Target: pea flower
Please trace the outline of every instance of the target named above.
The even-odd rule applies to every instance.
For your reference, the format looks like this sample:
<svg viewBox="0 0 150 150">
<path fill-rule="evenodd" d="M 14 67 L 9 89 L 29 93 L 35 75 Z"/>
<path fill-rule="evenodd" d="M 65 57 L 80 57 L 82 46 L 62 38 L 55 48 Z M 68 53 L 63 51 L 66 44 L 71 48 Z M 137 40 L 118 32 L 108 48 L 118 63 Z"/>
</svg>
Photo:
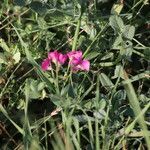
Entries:
<svg viewBox="0 0 150 150">
<path fill-rule="evenodd" d="M 80 51 L 72 51 L 67 53 L 68 56 L 70 60 L 74 59 L 74 58 L 78 59 L 82 59 L 82 51 L 78 50 Z"/>
<path fill-rule="evenodd" d="M 67 54 L 70 61 L 69 62 L 70 65 L 73 72 L 76 72 L 80 70 L 87 71 L 89 71 L 90 66 L 90 62 L 87 60 L 82 58 L 83 56 L 82 55 L 82 51 L 78 50 L 80 51 L 74 51 L 70 52 Z"/>
<path fill-rule="evenodd" d="M 56 51 L 50 52 L 48 54 L 48 58 L 44 59 L 41 65 L 41 67 L 43 71 L 50 70 L 51 68 L 51 64 L 52 62 L 56 64 L 54 65 L 63 65 L 67 59 L 67 55 L 65 54 L 59 53 L 59 52 L 55 50 Z"/>
<path fill-rule="evenodd" d="M 51 60 L 48 58 L 47 58 L 43 60 L 41 67 L 43 71 L 50 70 L 51 68 Z"/>
<path fill-rule="evenodd" d="M 49 52 L 48 54 L 48 58 L 54 63 L 58 65 L 63 65 L 67 59 L 67 55 L 65 54 L 59 53 L 59 52 L 55 50 L 54 52 Z"/>
<path fill-rule="evenodd" d="M 73 65 L 72 64 L 72 68 L 73 72 L 76 72 L 80 70 L 87 71 L 89 71 L 90 66 L 90 62 L 87 60 L 81 60 L 77 63 L 79 64 Z"/>
<path fill-rule="evenodd" d="M 69 59 L 69 64 L 73 72 L 76 72 L 80 70 L 83 71 L 81 70 L 85 71 L 89 71 L 90 67 L 90 62 L 88 60 L 84 59 L 83 60 L 83 55 L 81 50 L 68 52 L 67 54 L 63 54 L 59 52 L 56 50 L 52 52 L 49 52 L 48 54 L 48 58 L 44 59 L 41 65 L 41 67 L 43 71 L 50 70 L 51 68 L 51 63 L 55 63 L 54 64 L 59 66 L 64 64 L 66 61 L 68 57 Z"/>
</svg>

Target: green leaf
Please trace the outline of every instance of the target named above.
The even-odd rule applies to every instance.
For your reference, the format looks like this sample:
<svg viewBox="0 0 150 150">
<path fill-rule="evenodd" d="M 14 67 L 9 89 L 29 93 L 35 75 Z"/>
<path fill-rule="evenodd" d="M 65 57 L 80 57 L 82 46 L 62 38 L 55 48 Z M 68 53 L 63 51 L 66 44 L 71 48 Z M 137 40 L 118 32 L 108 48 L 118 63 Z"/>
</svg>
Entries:
<svg viewBox="0 0 150 150">
<path fill-rule="evenodd" d="M 69 108 L 72 103 L 72 101 L 68 98 L 58 95 L 54 94 L 51 94 L 50 97 L 52 102 L 57 106 L 63 108 L 61 107 L 65 108 Z"/>
<path fill-rule="evenodd" d="M 0 64 L 7 64 L 7 60 L 4 54 L 2 53 L 0 53 Z"/>
<path fill-rule="evenodd" d="M 114 72 L 114 76 L 111 78 L 114 79 L 120 77 L 123 79 L 124 79 L 124 77 L 123 66 L 121 65 L 117 65 Z"/>
<path fill-rule="evenodd" d="M 44 29 L 46 29 L 48 27 L 46 21 L 43 19 L 45 18 L 39 17 L 37 21 L 39 26 L 39 28 Z"/>
<path fill-rule="evenodd" d="M 34 1 L 30 3 L 30 8 L 33 10 L 37 13 L 41 14 L 45 14 L 47 11 L 47 9 L 46 4 L 44 4 L 38 1 Z"/>
<path fill-rule="evenodd" d="M 17 63 L 20 61 L 21 57 L 21 55 L 19 51 L 17 52 L 13 55 L 13 60 L 14 58 L 16 64 Z"/>
<path fill-rule="evenodd" d="M 116 101 L 119 101 L 127 99 L 126 98 L 126 91 L 124 90 L 121 90 L 117 91 L 114 95 L 113 99 Z"/>
<path fill-rule="evenodd" d="M 90 60 L 93 59 L 99 55 L 101 53 L 94 51 L 93 51 L 89 53 L 85 56 L 85 60 L 86 59 Z"/>
<path fill-rule="evenodd" d="M 128 39 L 131 40 L 133 39 L 135 32 L 135 27 L 134 26 L 126 25 L 123 32 L 123 36 Z"/>
<path fill-rule="evenodd" d="M 114 15 L 110 17 L 109 20 L 109 25 L 113 28 L 116 33 L 119 33 L 117 32 L 122 33 L 122 31 L 123 31 L 125 27 L 123 21 L 119 16 L 115 15 Z"/>
<path fill-rule="evenodd" d="M 44 89 L 45 87 L 45 82 L 40 82 L 38 85 L 38 89 L 36 90 L 40 91 Z"/>
<path fill-rule="evenodd" d="M 104 109 L 106 105 L 106 100 L 105 99 L 101 99 L 99 103 L 99 107 L 100 109 Z"/>
<path fill-rule="evenodd" d="M 28 84 L 30 91 L 29 89 L 29 94 L 28 95 L 30 99 L 36 99 L 42 97 L 42 92 L 45 86 L 45 84 L 46 83 L 42 82 L 32 79 L 28 79 L 29 81 L 29 86 Z"/>
<path fill-rule="evenodd" d="M 114 14 L 119 15 L 122 10 L 123 6 L 123 4 L 121 3 L 116 3 L 118 4 L 114 4 L 111 10 L 111 14 Z"/>
<path fill-rule="evenodd" d="M 8 52 L 10 52 L 10 49 L 7 45 L 5 41 L 1 38 L 0 39 L 0 47 L 4 48 L 2 49 Z"/>
<path fill-rule="evenodd" d="M 150 48 L 146 48 L 145 50 L 144 48 L 144 55 L 146 59 L 150 60 Z"/>
<path fill-rule="evenodd" d="M 122 36 L 120 33 L 119 36 L 118 35 L 114 42 L 112 46 L 112 49 L 120 49 L 120 46 L 123 41 Z"/>
<path fill-rule="evenodd" d="M 26 4 L 26 0 L 14 0 L 14 3 L 19 6 L 25 6 Z"/>
<path fill-rule="evenodd" d="M 107 89 L 110 90 L 114 87 L 114 85 L 110 79 L 106 74 L 102 73 L 99 75 L 99 78 L 102 85 L 103 86 Z"/>
<path fill-rule="evenodd" d="M 106 115 L 106 112 L 102 109 L 98 110 L 100 111 L 96 111 L 92 114 L 97 118 L 100 119 L 104 119 Z"/>
<path fill-rule="evenodd" d="M 100 59 L 102 60 L 106 60 L 114 57 L 114 53 L 110 52 L 108 53 L 104 56 Z"/>
<path fill-rule="evenodd" d="M 130 41 L 128 40 L 124 42 L 120 50 L 120 55 L 127 57 L 125 58 L 130 58 L 132 54 L 133 50 L 132 45 L 133 47 L 133 43 Z"/>
</svg>

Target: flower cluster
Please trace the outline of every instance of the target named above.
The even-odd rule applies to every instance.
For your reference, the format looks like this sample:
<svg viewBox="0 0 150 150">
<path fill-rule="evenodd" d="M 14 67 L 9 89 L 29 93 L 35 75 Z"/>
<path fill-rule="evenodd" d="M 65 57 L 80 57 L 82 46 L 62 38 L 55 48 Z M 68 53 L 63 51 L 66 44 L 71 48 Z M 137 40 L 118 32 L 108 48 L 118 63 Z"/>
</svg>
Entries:
<svg viewBox="0 0 150 150">
<path fill-rule="evenodd" d="M 68 63 L 71 68 L 72 71 L 75 72 L 76 72 L 80 70 L 87 71 L 89 71 L 90 66 L 90 62 L 87 60 L 83 59 L 83 56 L 82 51 L 78 50 L 80 51 L 73 51 L 66 53 L 68 54 L 63 54 L 55 50 L 56 51 L 50 52 L 48 54 L 48 58 L 44 59 L 42 63 L 41 67 L 43 71 L 50 70 L 52 68 L 51 63 L 53 63 L 57 66 L 63 65 L 67 60 L 69 60 Z"/>
</svg>

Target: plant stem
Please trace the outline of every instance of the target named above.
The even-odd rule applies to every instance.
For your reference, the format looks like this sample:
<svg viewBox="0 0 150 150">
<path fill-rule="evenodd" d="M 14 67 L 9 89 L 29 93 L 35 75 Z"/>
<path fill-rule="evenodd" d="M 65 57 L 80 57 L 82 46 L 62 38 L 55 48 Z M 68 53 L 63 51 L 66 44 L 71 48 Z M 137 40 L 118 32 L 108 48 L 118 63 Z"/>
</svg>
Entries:
<svg viewBox="0 0 150 150">
<path fill-rule="evenodd" d="M 81 23 L 81 15 L 80 15 L 78 20 L 76 29 L 74 37 L 74 39 L 72 47 L 72 51 L 76 50 L 78 37 L 80 29 Z"/>
<path fill-rule="evenodd" d="M 124 71 L 124 76 L 125 80 L 129 80 L 128 82 L 124 84 L 124 87 L 127 93 L 127 96 L 129 100 L 129 102 L 133 109 L 135 116 L 137 117 L 141 111 L 140 105 L 136 94 L 132 84 L 128 77 L 127 73 Z M 138 122 L 141 127 L 143 131 L 144 136 L 147 144 L 148 149 L 150 149 L 150 137 L 148 133 L 147 126 L 145 122 L 144 117 L 143 115 L 139 116 L 138 121 Z"/>
<path fill-rule="evenodd" d="M 56 91 L 58 95 L 60 93 L 59 86 L 59 79 L 57 78 L 59 78 L 58 74 L 59 70 L 59 67 L 57 63 L 56 70 Z"/>
</svg>

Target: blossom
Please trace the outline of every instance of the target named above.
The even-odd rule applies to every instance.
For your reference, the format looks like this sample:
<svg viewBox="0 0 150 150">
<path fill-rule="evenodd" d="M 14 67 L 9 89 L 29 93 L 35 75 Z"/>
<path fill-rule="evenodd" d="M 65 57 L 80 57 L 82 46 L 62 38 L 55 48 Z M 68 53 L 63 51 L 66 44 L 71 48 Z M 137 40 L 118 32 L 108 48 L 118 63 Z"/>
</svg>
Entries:
<svg viewBox="0 0 150 150">
<path fill-rule="evenodd" d="M 77 59 L 82 59 L 82 51 L 78 50 L 80 51 L 72 51 L 67 53 L 67 55 L 69 58 L 71 60 L 76 58 Z"/>
<path fill-rule="evenodd" d="M 70 61 L 69 62 L 70 65 L 72 70 L 75 72 L 81 70 L 85 71 L 89 71 L 90 66 L 90 62 L 87 60 L 82 58 L 82 51 L 78 50 L 80 51 L 74 51 L 70 52 L 67 54 Z"/>
<path fill-rule="evenodd" d="M 56 64 L 60 64 L 63 65 L 67 59 L 67 55 L 65 54 L 59 53 L 59 52 L 55 50 L 54 52 L 49 52 L 48 54 L 48 58 L 51 59 L 52 62 Z"/>
<path fill-rule="evenodd" d="M 81 60 L 77 63 L 79 64 L 73 65 L 71 66 L 73 71 L 75 72 L 81 70 L 85 71 L 89 71 L 90 66 L 90 62 L 87 60 Z"/>
<path fill-rule="evenodd" d="M 51 66 L 51 60 L 48 58 L 47 58 L 43 60 L 41 67 L 43 71 L 49 70 Z"/>
<path fill-rule="evenodd" d="M 67 58 L 69 58 L 69 65 L 74 73 L 75 72 L 76 72 L 80 70 L 87 71 L 89 71 L 90 67 L 90 62 L 88 60 L 84 59 L 83 60 L 83 55 L 81 50 L 68 52 L 67 54 L 63 54 L 55 50 L 56 51 L 50 52 L 48 54 L 48 58 L 44 59 L 41 66 L 42 70 L 45 71 L 51 69 L 51 63 L 56 63 L 54 64 L 59 66 L 62 65 L 66 62 Z"/>
</svg>

